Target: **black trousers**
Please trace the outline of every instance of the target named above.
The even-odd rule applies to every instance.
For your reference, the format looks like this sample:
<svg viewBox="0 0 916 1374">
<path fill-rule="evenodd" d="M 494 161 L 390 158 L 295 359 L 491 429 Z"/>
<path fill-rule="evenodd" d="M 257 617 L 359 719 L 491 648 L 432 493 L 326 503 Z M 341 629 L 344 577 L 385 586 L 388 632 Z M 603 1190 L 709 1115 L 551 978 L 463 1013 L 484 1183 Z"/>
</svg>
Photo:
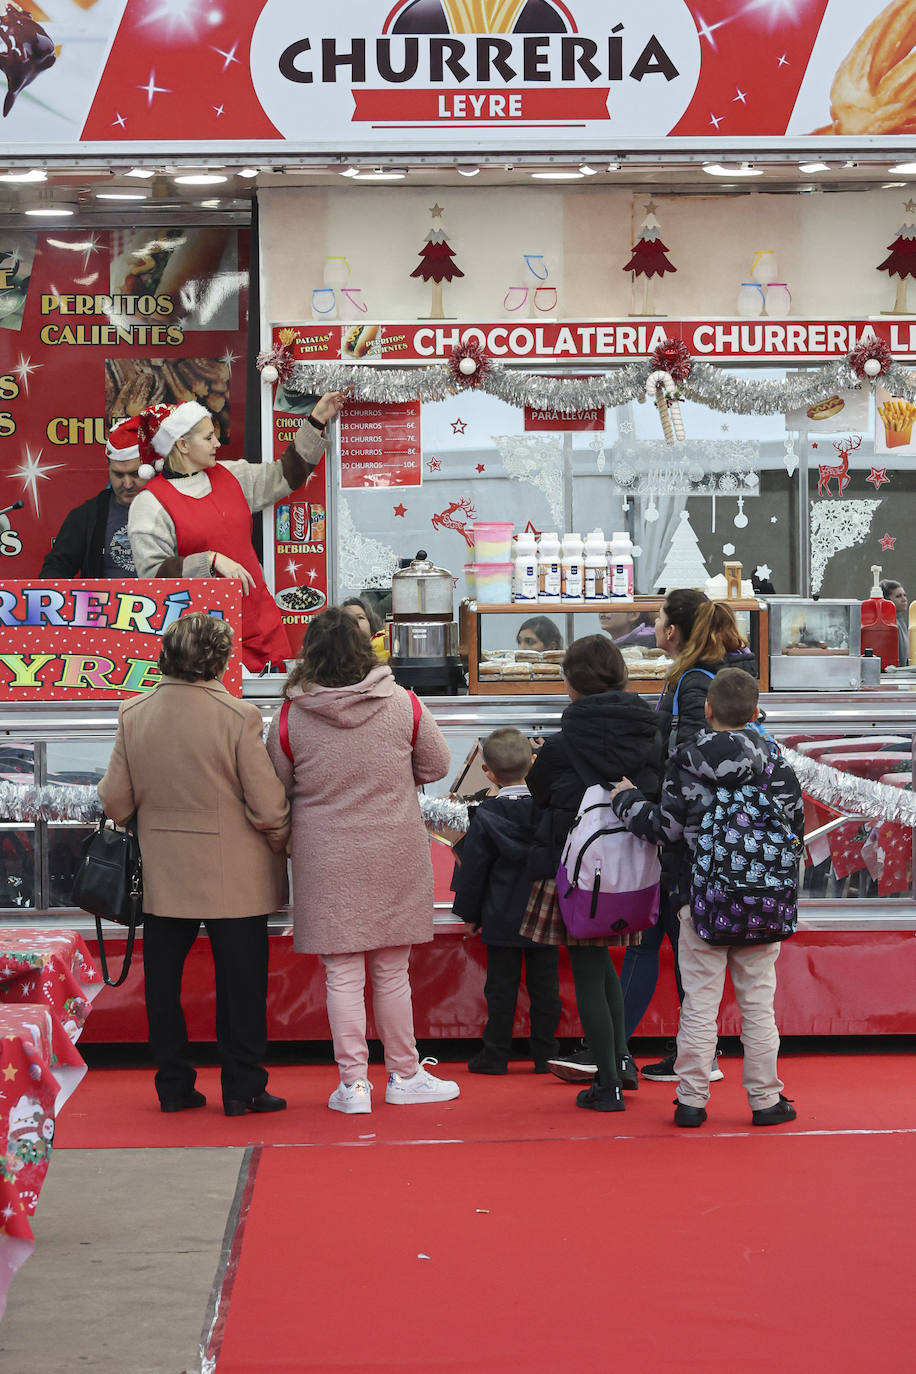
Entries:
<svg viewBox="0 0 916 1374">
<path fill-rule="evenodd" d="M 216 1038 L 221 1067 L 222 1099 L 244 1100 L 263 1092 L 269 1076 L 262 1064 L 267 1048 L 266 1006 L 268 958 L 267 915 L 242 918 L 204 919 L 214 961 L 216 1001 Z M 143 929 L 145 995 L 151 1053 L 157 1066 L 156 1087 L 161 1102 L 180 1100 L 193 1090 L 197 1072 L 190 1061 L 187 1029 L 181 1002 L 181 986 L 184 962 L 198 934 L 200 922 L 190 919 L 168 918 L 145 914 Z"/>
<path fill-rule="evenodd" d="M 543 946 L 535 948 L 487 945 L 487 973 L 485 987 L 488 1017 L 483 1036 L 484 1045 L 495 1054 L 507 1058 L 511 1050 L 514 1018 L 523 965 L 530 1004 L 530 1048 L 535 1063 L 542 1063 L 556 1054 L 557 1046 L 555 1035 L 562 1009 L 558 983 L 558 951 L 556 947 Z"/>
</svg>

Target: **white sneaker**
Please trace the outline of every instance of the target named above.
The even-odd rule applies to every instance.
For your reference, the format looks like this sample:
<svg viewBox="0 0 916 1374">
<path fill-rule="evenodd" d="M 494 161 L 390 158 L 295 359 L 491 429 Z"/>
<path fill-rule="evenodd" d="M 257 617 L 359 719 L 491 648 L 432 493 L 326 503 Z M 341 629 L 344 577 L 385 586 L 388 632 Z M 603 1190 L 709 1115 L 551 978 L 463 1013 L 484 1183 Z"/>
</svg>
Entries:
<svg viewBox="0 0 916 1374">
<path fill-rule="evenodd" d="M 386 1103 L 395 1104 L 429 1103 L 447 1101 L 458 1097 L 460 1093 L 459 1085 L 454 1081 L 438 1079 L 429 1073 L 425 1066 L 439 1063 L 435 1058 L 427 1057 L 421 1061 L 417 1071 L 412 1077 L 404 1077 L 396 1073 L 389 1074 L 385 1097 Z"/>
<path fill-rule="evenodd" d="M 352 1084 L 346 1084 L 341 1082 L 329 1098 L 328 1105 L 330 1109 L 349 1114 L 371 1113 L 371 1095 L 372 1085 L 366 1080 L 358 1080 Z"/>
<path fill-rule="evenodd" d="M 716 1058 L 714 1058 L 709 1080 L 711 1082 L 722 1081 L 725 1076 L 719 1065 L 717 1052 Z"/>
</svg>

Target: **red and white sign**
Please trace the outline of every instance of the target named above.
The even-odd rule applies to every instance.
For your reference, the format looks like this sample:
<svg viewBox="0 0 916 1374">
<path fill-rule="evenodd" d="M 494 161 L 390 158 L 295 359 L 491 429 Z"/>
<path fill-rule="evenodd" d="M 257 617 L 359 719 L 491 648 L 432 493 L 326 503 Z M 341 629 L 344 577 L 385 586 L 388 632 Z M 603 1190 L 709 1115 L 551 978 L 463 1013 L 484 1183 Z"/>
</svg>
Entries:
<svg viewBox="0 0 916 1374">
<path fill-rule="evenodd" d="M 7 701 L 94 699 L 98 701 L 125 698 L 153 689 L 159 680 L 158 662 L 162 635 L 169 626 L 190 611 L 203 611 L 229 621 L 235 630 L 237 646 L 241 643 L 241 593 L 238 584 L 223 579 L 89 580 L 58 581 L 6 581 L 0 589 L 0 694 Z M 241 654 L 235 648 L 222 681 L 235 696 L 241 696 Z"/>
<path fill-rule="evenodd" d="M 340 423 L 341 484 L 342 488 L 380 488 L 421 486 L 421 408 L 418 400 L 395 403 L 349 402 L 341 413 Z"/>
<path fill-rule="evenodd" d="M 361 363 L 444 363 L 458 344 L 474 342 L 500 362 L 630 362 L 645 358 L 666 339 L 682 339 L 692 356 L 700 360 L 752 359 L 785 362 L 842 359 L 867 337 L 883 339 L 897 358 L 916 357 L 916 318 L 904 317 L 892 320 L 773 320 L 723 319 L 679 321 L 576 321 L 523 325 L 505 323 L 459 324 L 455 322 L 380 324 L 372 352 Z M 341 328 L 304 325 L 290 329 L 295 358 L 312 361 L 358 361 L 343 351 Z M 390 351 L 389 338 L 397 341 Z"/>
<path fill-rule="evenodd" d="M 305 484 L 273 509 L 274 537 L 272 545 L 274 594 L 289 638 L 291 657 L 297 654 L 310 616 L 326 607 L 328 590 L 328 530 L 326 457 L 322 456 L 317 466 L 309 475 Z M 278 461 L 316 398 L 303 398 L 305 409 L 297 411 L 282 408 L 285 400 L 291 403 L 278 389 L 274 396 L 281 406 L 273 411 L 273 455 Z M 273 330 L 274 345 L 289 343 L 288 330 Z M 265 549 L 265 566 L 271 561 L 271 547 Z"/>
<path fill-rule="evenodd" d="M 671 137 L 713 146 L 724 140 L 842 137 L 844 141 L 911 138 L 915 110 L 906 95 L 895 103 L 881 96 L 885 88 L 908 90 L 909 36 L 910 0 L 653 0 L 653 4 L 613 6 L 602 0 L 354 0 L 332 7 L 320 0 L 146 0 L 54 0 L 29 21 L 43 30 L 56 55 L 16 97 L 4 124 L 4 146 L 63 151 L 81 144 L 141 151 L 178 142 L 187 153 L 250 142 L 261 150 L 288 141 L 304 151 L 414 150 L 621 149 Z M 0 17 L 0 39 L 9 38 L 6 15 Z"/>
</svg>

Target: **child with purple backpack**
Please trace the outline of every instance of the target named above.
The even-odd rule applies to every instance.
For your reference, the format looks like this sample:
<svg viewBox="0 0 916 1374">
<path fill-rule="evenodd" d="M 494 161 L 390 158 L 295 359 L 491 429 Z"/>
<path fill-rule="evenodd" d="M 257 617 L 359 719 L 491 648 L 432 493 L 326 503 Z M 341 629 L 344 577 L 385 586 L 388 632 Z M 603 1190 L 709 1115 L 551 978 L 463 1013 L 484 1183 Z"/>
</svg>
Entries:
<svg viewBox="0 0 916 1374">
<path fill-rule="evenodd" d="M 758 714 L 758 684 L 739 668 L 720 670 L 709 684 L 705 707 L 707 728 L 677 749 L 668 761 L 661 802 L 653 805 L 624 777 L 611 792 L 615 813 L 635 835 L 673 846 L 677 866 L 671 904 L 679 914 L 679 956 L 684 995 L 677 1038 L 675 1125 L 695 1128 L 707 1120 L 710 1068 L 715 1061 L 718 1012 L 728 968 L 739 1004 L 744 1055 L 743 1081 L 755 1127 L 791 1122 L 797 1116 L 777 1072 L 779 1041 L 774 1009 L 778 943 L 795 929 L 798 857 L 803 840 L 804 807 L 799 782 L 771 739 L 752 725 Z"/>
</svg>

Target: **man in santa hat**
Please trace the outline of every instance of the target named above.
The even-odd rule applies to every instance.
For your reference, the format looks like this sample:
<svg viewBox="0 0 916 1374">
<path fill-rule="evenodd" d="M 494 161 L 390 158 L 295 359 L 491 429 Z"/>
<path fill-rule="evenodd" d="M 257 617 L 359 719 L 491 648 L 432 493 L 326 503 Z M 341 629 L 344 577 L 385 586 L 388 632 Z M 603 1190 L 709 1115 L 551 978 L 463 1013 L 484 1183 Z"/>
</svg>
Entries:
<svg viewBox="0 0 916 1374">
<path fill-rule="evenodd" d="M 137 429 L 139 416 L 132 416 L 111 429 L 106 446 L 109 485 L 96 495 L 70 511 L 65 518 L 42 565 L 40 574 L 42 578 L 121 578 L 137 576 L 127 530 L 129 507 L 144 484 L 138 476 L 140 461 Z"/>
</svg>

